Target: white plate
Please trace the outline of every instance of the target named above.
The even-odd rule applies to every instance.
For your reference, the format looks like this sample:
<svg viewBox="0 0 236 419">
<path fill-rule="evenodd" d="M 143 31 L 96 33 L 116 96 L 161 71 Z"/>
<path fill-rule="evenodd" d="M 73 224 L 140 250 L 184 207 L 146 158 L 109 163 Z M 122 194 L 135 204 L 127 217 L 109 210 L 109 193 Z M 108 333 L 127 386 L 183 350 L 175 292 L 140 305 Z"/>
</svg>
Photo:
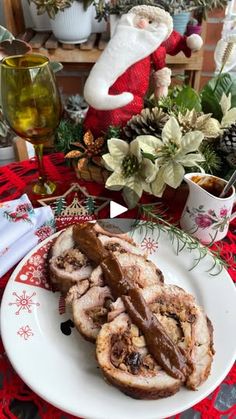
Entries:
<svg viewBox="0 0 236 419">
<path fill-rule="evenodd" d="M 29 253 L 18 266 L 10 279 L 3 296 L 1 312 L 1 325 L 3 342 L 12 365 L 29 387 L 50 403 L 69 413 L 86 418 L 107 419 L 159 419 L 176 414 L 192 406 L 207 396 L 220 384 L 232 366 L 236 355 L 236 292 L 232 280 L 225 270 L 215 277 L 206 272 L 212 264 L 212 259 L 207 256 L 193 271 L 189 272 L 194 260 L 194 254 L 184 250 L 177 256 L 166 234 L 161 234 L 157 246 L 157 231 L 150 232 L 144 240 L 144 232 L 136 231 L 134 237 L 143 247 L 148 244 L 152 253 L 149 258 L 154 260 L 164 273 L 166 283 L 175 283 L 194 295 L 199 303 L 203 306 L 214 327 L 214 344 L 216 351 L 211 374 L 206 382 L 195 392 L 182 388 L 177 394 L 166 399 L 151 401 L 135 400 L 126 396 L 114 387 L 105 382 L 96 364 L 94 345 L 85 341 L 73 328 L 70 336 L 63 335 L 59 325 L 70 318 L 69 313 L 64 313 L 63 302 L 59 294 L 49 291 L 44 270 L 46 254 L 52 238 L 46 240 Z M 111 221 L 126 231 L 130 220 L 118 219 Z"/>
</svg>

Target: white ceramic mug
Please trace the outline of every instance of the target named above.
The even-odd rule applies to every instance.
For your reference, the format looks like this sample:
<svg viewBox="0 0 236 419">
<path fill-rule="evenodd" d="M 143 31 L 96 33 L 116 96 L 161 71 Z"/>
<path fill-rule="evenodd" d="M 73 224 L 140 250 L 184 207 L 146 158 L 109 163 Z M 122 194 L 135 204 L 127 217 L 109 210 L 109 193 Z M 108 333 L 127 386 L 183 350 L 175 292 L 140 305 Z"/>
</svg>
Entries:
<svg viewBox="0 0 236 419">
<path fill-rule="evenodd" d="M 211 178 L 218 184 L 222 185 L 222 190 L 227 181 L 217 177 L 200 173 L 189 173 L 184 176 L 184 179 L 187 183 L 189 187 L 189 193 L 180 221 L 180 227 L 191 235 L 199 239 L 202 243 L 207 244 L 215 242 L 224 238 L 227 234 L 230 222 L 236 217 L 236 212 L 232 213 L 234 202 L 235 204 L 235 189 L 232 185 L 228 196 L 224 198 L 219 198 L 206 190 L 193 180 L 197 178 L 212 181 Z"/>
</svg>

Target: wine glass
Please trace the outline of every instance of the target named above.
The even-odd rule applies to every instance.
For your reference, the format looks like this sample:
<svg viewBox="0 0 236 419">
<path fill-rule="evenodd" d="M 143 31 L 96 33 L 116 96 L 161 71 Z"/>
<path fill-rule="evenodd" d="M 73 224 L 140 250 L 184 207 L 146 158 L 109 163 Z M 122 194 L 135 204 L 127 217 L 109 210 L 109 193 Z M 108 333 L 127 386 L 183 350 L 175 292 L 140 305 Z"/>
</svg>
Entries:
<svg viewBox="0 0 236 419">
<path fill-rule="evenodd" d="M 2 107 L 4 115 L 11 129 L 18 135 L 33 144 L 38 164 L 38 170 L 39 174 L 38 179 L 32 186 L 32 190 L 35 194 L 42 195 L 50 195 L 56 190 L 56 183 L 46 177 L 43 162 L 43 144 L 52 139 L 55 130 L 59 123 L 61 114 L 61 102 L 54 74 L 50 66 L 48 58 L 42 55 L 29 53 L 31 54 L 10 56 L 3 59 L 1 63 L 1 91 Z"/>
</svg>

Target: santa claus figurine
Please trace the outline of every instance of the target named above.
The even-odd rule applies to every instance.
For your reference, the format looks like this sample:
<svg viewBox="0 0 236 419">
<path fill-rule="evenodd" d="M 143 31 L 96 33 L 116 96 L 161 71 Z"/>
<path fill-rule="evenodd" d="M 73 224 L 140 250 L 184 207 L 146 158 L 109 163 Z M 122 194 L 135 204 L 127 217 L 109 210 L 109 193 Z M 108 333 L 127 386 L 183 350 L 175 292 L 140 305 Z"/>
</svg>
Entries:
<svg viewBox="0 0 236 419">
<path fill-rule="evenodd" d="M 92 69 L 85 85 L 84 96 L 90 106 L 84 122 L 85 129 L 91 129 L 96 136 L 105 132 L 110 125 L 117 125 L 124 126 L 133 115 L 140 113 L 143 108 L 143 100 L 148 88 L 152 65 L 156 71 L 154 75 L 155 85 L 155 95 L 159 97 L 167 95 L 169 86 L 171 82 L 171 70 L 165 66 L 166 54 L 175 55 L 182 51 L 189 58 L 192 52 L 200 49 L 202 45 L 202 38 L 196 34 L 186 37 L 173 30 L 173 21 L 169 13 L 157 7 L 143 5 L 134 7 L 127 14 L 122 16 L 116 28 L 115 33 L 97 62 Z"/>
</svg>

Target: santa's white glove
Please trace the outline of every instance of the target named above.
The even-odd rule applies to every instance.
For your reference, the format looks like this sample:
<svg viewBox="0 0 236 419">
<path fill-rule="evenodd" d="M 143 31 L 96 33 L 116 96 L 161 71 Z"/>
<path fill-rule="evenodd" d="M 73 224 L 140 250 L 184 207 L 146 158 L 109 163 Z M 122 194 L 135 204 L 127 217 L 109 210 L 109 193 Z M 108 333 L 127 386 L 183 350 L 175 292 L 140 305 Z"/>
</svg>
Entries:
<svg viewBox="0 0 236 419">
<path fill-rule="evenodd" d="M 196 51 L 200 50 L 203 44 L 203 41 L 201 37 L 197 34 L 193 34 L 188 37 L 187 36 L 186 43 L 187 45 L 193 52 Z"/>
<path fill-rule="evenodd" d="M 164 96 L 165 98 L 168 94 L 168 87 L 170 86 L 171 82 L 171 69 L 165 67 L 159 70 L 154 73 L 154 80 L 155 88 L 154 92 L 155 96 L 157 99 Z"/>
</svg>

